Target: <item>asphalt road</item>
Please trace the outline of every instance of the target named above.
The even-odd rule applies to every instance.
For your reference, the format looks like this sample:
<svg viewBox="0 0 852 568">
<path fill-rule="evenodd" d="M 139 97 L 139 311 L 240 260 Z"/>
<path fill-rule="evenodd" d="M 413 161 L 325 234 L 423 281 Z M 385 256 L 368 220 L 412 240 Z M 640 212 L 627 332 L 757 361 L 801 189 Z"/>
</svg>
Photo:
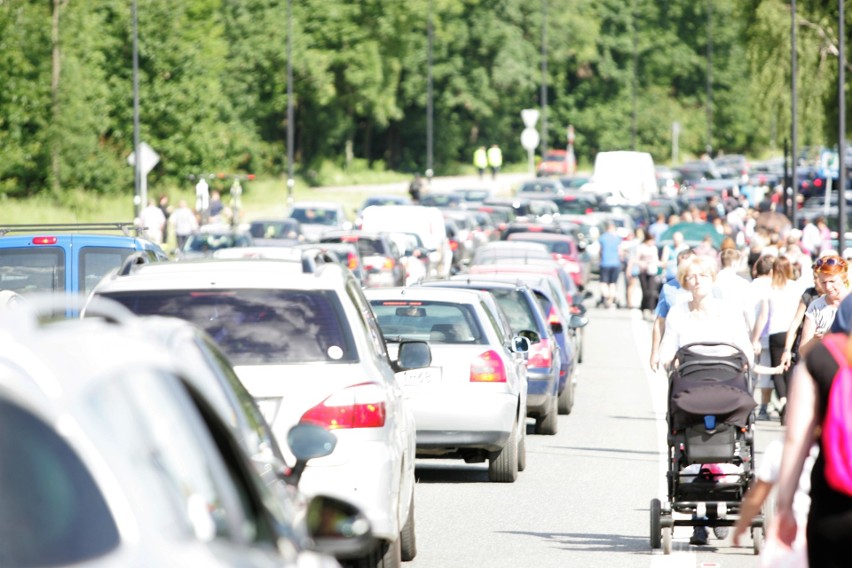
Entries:
<svg viewBox="0 0 852 568">
<path fill-rule="evenodd" d="M 734 548 L 729 542 L 712 539 L 705 548 L 688 545 L 691 527 L 678 527 L 674 533 L 674 552 L 666 557 L 660 550 L 652 552 L 649 545 L 649 501 L 654 497 L 665 498 L 664 475 L 666 378 L 647 371 L 650 328 L 637 311 L 590 309 L 586 334 L 585 361 L 582 365 L 573 414 L 560 417 L 557 436 L 532 436 L 532 421 L 528 426 L 528 466 L 514 484 L 488 483 L 486 465 L 451 461 L 418 460 L 415 504 L 418 557 L 405 567 L 422 568 L 486 566 L 490 568 L 549 567 L 754 567 L 759 565 L 748 538 L 746 548 Z M 757 423 L 757 462 L 768 442 L 782 433 L 778 422 Z"/>
</svg>

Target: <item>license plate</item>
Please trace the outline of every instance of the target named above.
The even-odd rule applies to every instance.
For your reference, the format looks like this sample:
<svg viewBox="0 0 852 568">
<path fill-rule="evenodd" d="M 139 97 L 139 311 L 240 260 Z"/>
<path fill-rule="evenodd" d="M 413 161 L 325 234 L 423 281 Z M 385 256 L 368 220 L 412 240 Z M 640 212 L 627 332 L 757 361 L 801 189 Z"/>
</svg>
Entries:
<svg viewBox="0 0 852 568">
<path fill-rule="evenodd" d="M 397 373 L 396 375 L 401 384 L 411 386 L 416 385 L 433 384 L 441 382 L 441 367 L 427 367 L 427 368 L 408 370 Z"/>
</svg>

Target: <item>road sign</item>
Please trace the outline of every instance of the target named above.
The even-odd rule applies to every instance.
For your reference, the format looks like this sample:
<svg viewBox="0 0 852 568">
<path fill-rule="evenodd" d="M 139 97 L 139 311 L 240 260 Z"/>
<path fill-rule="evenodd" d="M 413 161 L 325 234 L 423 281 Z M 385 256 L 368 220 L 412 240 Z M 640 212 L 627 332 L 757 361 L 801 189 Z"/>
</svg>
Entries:
<svg viewBox="0 0 852 568">
<path fill-rule="evenodd" d="M 837 152 L 826 150 L 821 152 L 820 157 L 820 164 L 819 173 L 822 177 L 829 178 L 839 178 L 839 156 Z"/>
<path fill-rule="evenodd" d="M 540 113 L 538 109 L 523 109 L 521 112 L 522 119 L 525 125 L 529 129 L 534 128 L 539 117 Z M 536 141 L 536 146 L 538 143 Z"/>
<path fill-rule="evenodd" d="M 526 150 L 531 151 L 538 147 L 540 140 L 540 136 L 537 130 L 531 127 L 526 127 L 522 132 L 520 139 L 522 145 Z"/>
<path fill-rule="evenodd" d="M 142 141 L 139 148 L 141 157 L 140 164 L 140 169 L 142 176 L 146 176 L 157 164 L 159 161 L 159 155 L 149 145 Z M 129 166 L 135 166 L 135 152 L 131 152 L 127 159 Z"/>
</svg>

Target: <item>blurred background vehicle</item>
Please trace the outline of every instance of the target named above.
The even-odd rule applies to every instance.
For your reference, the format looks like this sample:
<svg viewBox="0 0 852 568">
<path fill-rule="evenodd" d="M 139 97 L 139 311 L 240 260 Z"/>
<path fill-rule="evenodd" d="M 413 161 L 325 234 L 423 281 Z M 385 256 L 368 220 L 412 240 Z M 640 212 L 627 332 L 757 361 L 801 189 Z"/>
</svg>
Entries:
<svg viewBox="0 0 852 568">
<path fill-rule="evenodd" d="M 352 228 L 352 224 L 348 219 L 341 203 L 327 201 L 305 201 L 294 204 L 288 214 L 288 216 L 300 222 L 303 234 L 307 240 L 316 242 L 324 232 L 337 229 L 347 230 Z"/>
<path fill-rule="evenodd" d="M 265 219 L 257 219 L 250 222 L 248 230 L 252 238 L 253 246 L 284 246 L 301 243 L 305 241 L 300 222 L 293 218 L 287 218 L 271 219 L 267 218 Z"/>
<path fill-rule="evenodd" d="M 183 248 L 177 254 L 177 260 L 185 260 L 209 257 L 216 251 L 222 249 L 248 247 L 253 245 L 252 237 L 244 228 L 223 224 L 211 224 L 201 226 L 198 230 L 190 235 Z"/>
</svg>

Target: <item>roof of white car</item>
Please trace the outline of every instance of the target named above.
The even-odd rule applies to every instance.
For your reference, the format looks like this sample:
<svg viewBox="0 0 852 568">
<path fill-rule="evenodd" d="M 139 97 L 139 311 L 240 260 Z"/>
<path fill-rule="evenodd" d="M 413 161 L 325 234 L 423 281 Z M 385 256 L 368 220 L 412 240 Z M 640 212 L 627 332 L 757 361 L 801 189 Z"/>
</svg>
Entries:
<svg viewBox="0 0 852 568">
<path fill-rule="evenodd" d="M 101 281 L 95 289 L 95 293 L 127 291 L 143 289 L 171 290 L 180 289 L 257 288 L 263 289 L 276 288 L 284 289 L 303 288 L 333 288 L 344 280 L 340 277 L 343 267 L 330 263 L 317 266 L 315 272 L 305 272 L 301 262 L 260 258 L 230 260 L 207 259 L 176 262 L 152 263 L 138 266 L 127 275 L 114 275 Z"/>
<path fill-rule="evenodd" d="M 431 301 L 440 301 L 465 304 L 477 304 L 483 300 L 483 296 L 490 295 L 490 293 L 477 290 L 453 288 L 435 288 L 414 286 L 402 288 L 375 288 L 363 290 L 368 300 L 384 300 L 397 299 L 401 301 L 406 300 Z"/>
</svg>

